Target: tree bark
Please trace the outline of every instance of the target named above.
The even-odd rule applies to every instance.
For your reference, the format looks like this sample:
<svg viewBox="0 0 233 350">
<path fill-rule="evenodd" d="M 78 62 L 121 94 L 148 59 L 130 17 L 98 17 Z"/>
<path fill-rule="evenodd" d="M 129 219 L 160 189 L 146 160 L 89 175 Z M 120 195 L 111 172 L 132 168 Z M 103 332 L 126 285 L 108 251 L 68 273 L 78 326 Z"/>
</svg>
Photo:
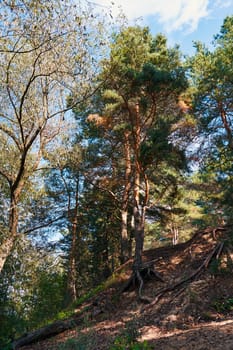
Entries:
<svg viewBox="0 0 233 350">
<path fill-rule="evenodd" d="M 134 206 L 133 210 L 134 220 L 134 225 L 135 247 L 135 252 L 133 268 L 134 272 L 140 270 L 140 268 L 142 264 L 142 256 L 144 241 L 144 231 L 145 217 L 144 212 L 145 212 L 144 208 L 140 207 L 139 198 L 140 175 L 137 171 L 135 178 L 134 199 Z"/>
<path fill-rule="evenodd" d="M 123 198 L 122 202 L 121 217 L 121 264 L 125 263 L 128 259 L 130 255 L 129 247 L 128 226 L 128 207 L 129 193 L 131 185 L 130 181 L 131 169 L 130 145 L 129 141 L 129 137 L 130 133 L 127 131 L 125 131 L 124 136 L 124 145 L 125 167 L 125 178 Z"/>
<path fill-rule="evenodd" d="M 76 301 L 77 299 L 77 291 L 76 287 L 77 281 L 77 265 L 76 267 L 77 260 L 77 239 L 78 219 L 79 197 L 79 175 L 77 175 L 77 178 L 75 194 L 75 206 L 73 210 L 69 210 L 69 217 L 71 221 L 71 246 L 69 258 L 69 268 L 68 272 L 67 291 L 67 303 L 69 304 Z"/>
<path fill-rule="evenodd" d="M 140 204 L 140 195 L 142 168 L 140 162 L 140 154 L 141 132 L 140 119 L 139 110 L 139 106 L 140 105 L 136 104 L 135 120 L 134 131 L 134 146 L 135 160 L 135 164 L 134 195 L 134 209 L 133 207 L 134 225 L 135 247 L 135 252 L 133 268 L 134 273 L 138 273 L 142 265 L 142 255 L 144 243 L 144 237 L 145 215 L 145 208 L 144 204 Z M 145 201 L 142 202 L 145 203 Z"/>
<path fill-rule="evenodd" d="M 9 234 L 7 239 L 3 243 L 0 248 L 0 273 L 1 273 L 7 258 L 11 252 L 13 248 L 15 240 L 17 236 L 18 226 L 18 216 L 19 218 L 18 206 L 20 199 L 21 194 L 26 181 L 29 178 L 30 174 L 25 171 L 25 166 L 27 157 L 30 149 L 33 143 L 41 131 L 41 127 L 39 126 L 28 141 L 26 145 L 22 144 L 22 151 L 20 159 L 20 163 L 18 171 L 15 178 L 11 175 L 6 175 L 5 177 L 9 185 L 10 191 L 10 204 L 9 211 L 8 230 Z M 33 165 L 34 171 L 37 167 L 37 162 Z M 23 142 L 24 140 L 23 130 L 21 135 Z M 19 124 L 22 129 L 21 120 Z M 42 150 L 40 148 L 39 152 Z"/>
<path fill-rule="evenodd" d="M 136 271 L 140 270 L 140 269 L 142 265 L 142 256 L 144 244 L 144 233 L 145 219 L 145 215 L 144 213 L 140 214 L 137 208 L 134 208 L 136 212 L 134 215 L 135 217 L 135 252 L 133 268 L 135 272 Z M 144 211 L 144 207 L 142 210 Z"/>
<path fill-rule="evenodd" d="M 233 149 L 233 141 L 232 130 L 228 122 L 226 112 L 223 107 L 223 103 L 221 102 L 219 102 L 218 105 L 221 117 L 223 124 L 224 127 L 226 132 L 228 141 L 228 145 L 231 150 Z"/>
<path fill-rule="evenodd" d="M 9 215 L 8 232 L 0 247 L 0 275 L 2 271 L 6 261 L 8 257 L 13 249 L 14 243 L 17 236 L 18 220 L 18 202 L 21 191 L 21 186 L 17 185 L 20 186 L 14 191 L 13 191 L 11 186 L 11 199 L 10 204 Z"/>
<path fill-rule="evenodd" d="M 9 237 L 4 240 L 0 247 L 0 275 L 3 268 L 4 266 L 7 258 L 10 254 L 13 249 L 14 243 L 16 238 L 10 235 Z"/>
<path fill-rule="evenodd" d="M 120 261 L 121 259 L 121 264 L 123 264 L 127 261 L 129 256 L 128 237 L 128 223 L 127 225 L 128 217 L 128 211 L 123 209 L 121 211 L 121 254 Z"/>
</svg>

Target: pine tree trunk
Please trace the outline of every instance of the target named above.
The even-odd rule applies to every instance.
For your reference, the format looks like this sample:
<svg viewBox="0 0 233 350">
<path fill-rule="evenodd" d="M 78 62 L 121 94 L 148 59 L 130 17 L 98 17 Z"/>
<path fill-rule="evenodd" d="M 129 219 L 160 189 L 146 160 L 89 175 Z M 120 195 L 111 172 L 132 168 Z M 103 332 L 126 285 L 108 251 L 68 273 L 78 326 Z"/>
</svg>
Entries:
<svg viewBox="0 0 233 350">
<path fill-rule="evenodd" d="M 134 226 L 135 248 L 135 252 L 133 268 L 134 272 L 140 270 L 142 263 L 142 255 L 144 243 L 144 237 L 145 215 L 145 211 L 144 207 L 141 207 L 140 204 L 139 199 L 140 201 L 139 195 L 140 195 L 139 191 L 140 187 L 140 173 L 136 172 L 135 178 L 134 199 L 134 206 L 133 210 L 134 220 Z"/>
<path fill-rule="evenodd" d="M 67 304 L 69 304 L 76 301 L 77 299 L 77 290 L 76 288 L 77 282 L 77 233 L 78 219 L 79 197 L 79 178 L 77 178 L 75 196 L 75 206 L 73 210 L 69 209 L 69 216 L 71 223 L 71 245 L 69 259 L 68 279 L 67 282 Z"/>
<path fill-rule="evenodd" d="M 143 213 L 139 213 L 139 211 L 136 207 L 134 208 L 135 212 L 134 216 L 135 218 L 135 229 L 134 227 L 135 235 L 135 252 L 133 269 L 135 273 L 135 271 L 139 271 L 142 265 L 142 257 L 144 242 L 144 230 L 145 222 L 144 215 Z"/>
<path fill-rule="evenodd" d="M 75 217 L 72 223 L 72 238 L 70 254 L 69 261 L 68 280 L 67 285 L 67 289 L 68 303 L 72 303 L 72 302 L 76 301 L 77 297 L 76 282 L 77 278 L 76 267 L 76 245 L 77 225 L 77 220 Z"/>
<path fill-rule="evenodd" d="M 232 130 L 230 124 L 227 119 L 227 115 L 226 112 L 223 107 L 223 103 L 219 101 L 218 106 L 220 113 L 223 125 L 225 129 L 228 141 L 228 145 L 231 150 L 233 149 L 233 143 Z"/>
<path fill-rule="evenodd" d="M 124 210 L 122 210 L 121 213 L 121 259 L 120 259 L 122 264 L 128 260 L 129 256 L 129 251 L 128 242 L 129 244 L 128 235 L 127 222 L 128 212 Z"/>
<path fill-rule="evenodd" d="M 130 133 L 127 131 L 125 131 L 124 136 L 124 146 L 125 168 L 125 174 L 124 189 L 122 205 L 121 214 L 121 263 L 123 263 L 127 261 L 130 255 L 129 247 L 128 226 L 128 207 L 129 193 L 131 185 L 130 181 L 131 169 L 130 145 L 129 141 L 129 137 Z"/>
<path fill-rule="evenodd" d="M 140 204 L 140 196 L 141 176 L 142 168 L 140 164 L 140 154 L 141 132 L 140 119 L 139 110 L 139 106 L 140 105 L 136 104 L 135 122 L 134 129 L 134 146 L 135 164 L 134 193 L 134 206 L 133 210 L 134 222 L 135 251 L 134 261 L 133 268 L 133 272 L 139 272 L 142 265 L 142 256 L 144 241 L 144 236 L 145 214 L 145 209 Z"/>
</svg>

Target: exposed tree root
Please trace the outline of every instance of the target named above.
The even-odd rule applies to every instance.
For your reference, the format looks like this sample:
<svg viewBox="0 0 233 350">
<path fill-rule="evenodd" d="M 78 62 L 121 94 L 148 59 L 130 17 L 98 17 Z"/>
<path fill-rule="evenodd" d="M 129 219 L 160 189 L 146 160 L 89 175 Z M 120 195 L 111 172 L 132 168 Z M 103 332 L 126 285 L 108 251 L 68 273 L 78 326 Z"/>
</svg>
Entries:
<svg viewBox="0 0 233 350">
<path fill-rule="evenodd" d="M 152 300 L 142 295 L 142 291 L 144 286 L 145 279 L 146 280 L 154 278 L 161 282 L 165 282 L 159 273 L 154 270 L 154 264 L 158 259 L 152 260 L 143 264 L 140 269 L 134 271 L 130 277 L 121 288 L 120 293 L 124 292 L 132 288 L 138 287 L 138 293 L 139 299 L 143 302 L 147 303 L 154 304 L 166 293 L 180 287 L 187 282 L 193 279 L 201 273 L 202 269 L 207 268 L 214 255 L 218 260 L 221 255 L 224 243 L 217 243 L 214 249 L 209 254 L 199 268 L 186 278 L 180 281 L 175 284 L 168 286 L 162 289 L 157 293 L 156 298 Z M 189 244 L 190 246 L 200 235 L 206 235 L 211 233 L 213 240 L 217 240 L 217 232 L 226 231 L 228 227 L 224 226 L 219 226 L 214 228 L 209 227 L 202 231 L 198 231 L 185 245 Z"/>
<path fill-rule="evenodd" d="M 218 243 L 217 243 L 213 250 L 209 253 L 201 265 L 190 275 L 174 284 L 168 286 L 160 290 L 156 295 L 154 299 L 150 304 L 149 307 L 153 306 L 154 305 L 163 297 L 165 293 L 172 291 L 178 288 L 184 284 L 192 280 L 196 277 L 201 273 L 203 269 L 206 269 L 215 255 L 218 260 L 222 252 L 224 244 L 224 242 L 220 242 Z M 148 307 L 144 307 L 142 311 L 143 311 Z M 185 291 L 185 286 L 182 290 L 182 293 L 184 289 Z"/>
<path fill-rule="evenodd" d="M 139 286 L 138 289 L 138 295 L 140 300 L 144 303 L 150 303 L 153 301 L 149 298 L 144 296 L 143 295 L 142 293 L 144 285 L 144 280 L 149 280 L 154 278 L 161 282 L 165 282 L 160 274 L 154 270 L 153 264 L 153 260 L 152 262 L 148 262 L 143 264 L 140 269 L 133 271 L 132 275 L 130 277 L 126 282 L 121 289 L 121 293 L 125 292 L 131 288 L 131 287 L 136 288 L 134 287 Z"/>
</svg>

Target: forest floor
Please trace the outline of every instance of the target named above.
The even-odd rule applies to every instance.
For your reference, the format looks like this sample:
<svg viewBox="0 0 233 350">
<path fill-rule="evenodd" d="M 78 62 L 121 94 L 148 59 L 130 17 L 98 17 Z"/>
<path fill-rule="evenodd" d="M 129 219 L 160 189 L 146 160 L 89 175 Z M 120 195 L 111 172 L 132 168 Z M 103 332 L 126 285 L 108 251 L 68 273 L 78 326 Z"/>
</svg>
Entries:
<svg viewBox="0 0 233 350">
<path fill-rule="evenodd" d="M 190 241 L 171 247 L 164 247 L 145 251 L 143 258 L 145 264 L 153 263 L 156 271 L 163 277 L 164 283 L 155 278 L 145 281 L 142 294 L 152 302 L 144 304 L 138 299 L 137 288 L 132 288 L 123 293 L 119 292 L 126 280 L 130 277 L 132 261 L 128 262 L 118 270 L 121 281 L 96 295 L 75 310 L 74 321 L 74 327 L 47 339 L 19 348 L 23 350 L 37 350 L 74 349 L 105 350 L 110 349 L 116 337 L 134 336 L 140 341 L 146 340 L 153 350 L 170 350 L 174 349 L 185 350 L 233 350 L 233 291 L 232 264 L 233 254 L 231 229 L 220 228 L 216 229 L 208 229 L 196 233 Z"/>
</svg>

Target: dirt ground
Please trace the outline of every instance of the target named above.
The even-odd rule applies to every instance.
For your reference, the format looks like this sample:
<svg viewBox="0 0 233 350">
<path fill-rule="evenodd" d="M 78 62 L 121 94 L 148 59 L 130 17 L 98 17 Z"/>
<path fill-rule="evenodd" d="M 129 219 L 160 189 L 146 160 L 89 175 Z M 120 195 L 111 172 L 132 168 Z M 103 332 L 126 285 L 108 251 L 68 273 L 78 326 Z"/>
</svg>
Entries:
<svg viewBox="0 0 233 350">
<path fill-rule="evenodd" d="M 194 350 L 233 350 L 233 320 L 226 320 L 228 321 L 216 322 L 212 322 L 199 325 L 184 331 L 178 331 L 168 332 L 164 334 L 159 333 L 158 329 L 153 329 L 153 327 L 145 328 L 143 334 L 142 338 L 148 340 L 152 344 L 154 349 L 169 350 Z"/>
<path fill-rule="evenodd" d="M 85 349 L 94 350 L 108 350 L 116 337 L 132 333 L 140 342 L 145 340 L 156 350 L 233 350 L 233 302 L 232 235 L 231 231 L 208 229 L 198 233 L 188 242 L 172 247 L 166 247 L 149 250 L 144 253 L 144 263 L 153 262 L 155 270 L 163 277 L 164 283 L 154 278 L 144 282 L 143 294 L 152 301 L 146 304 L 140 301 L 134 287 L 123 293 L 119 293 L 119 285 L 112 287 L 96 296 L 83 306 L 84 312 L 76 309 L 76 318 L 82 317 L 82 325 L 62 333 L 52 338 L 20 348 L 26 350 L 52 350 L 61 349 L 63 343 L 69 344 L 63 349 L 75 349 L 75 344 L 85 344 Z M 130 262 L 119 271 L 120 275 L 124 270 L 124 279 L 130 276 Z"/>
</svg>

